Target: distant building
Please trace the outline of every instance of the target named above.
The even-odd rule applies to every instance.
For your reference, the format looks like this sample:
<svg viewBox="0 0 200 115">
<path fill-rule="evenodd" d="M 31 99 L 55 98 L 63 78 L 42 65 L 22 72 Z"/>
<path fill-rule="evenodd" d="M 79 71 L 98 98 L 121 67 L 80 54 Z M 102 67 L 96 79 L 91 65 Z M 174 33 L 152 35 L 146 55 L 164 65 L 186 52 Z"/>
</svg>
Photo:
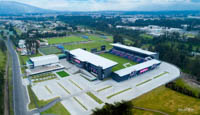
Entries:
<svg viewBox="0 0 200 115">
<path fill-rule="evenodd" d="M 25 40 L 19 40 L 18 47 L 22 49 L 27 47 L 25 45 Z"/>
</svg>

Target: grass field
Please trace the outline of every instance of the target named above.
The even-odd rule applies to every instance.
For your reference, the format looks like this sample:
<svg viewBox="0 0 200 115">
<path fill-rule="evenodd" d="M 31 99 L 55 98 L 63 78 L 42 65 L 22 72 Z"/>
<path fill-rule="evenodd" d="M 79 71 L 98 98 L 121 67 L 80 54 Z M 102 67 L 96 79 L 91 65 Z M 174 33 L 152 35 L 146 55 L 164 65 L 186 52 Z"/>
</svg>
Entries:
<svg viewBox="0 0 200 115">
<path fill-rule="evenodd" d="M 45 115 L 49 114 L 50 115 L 50 114 L 53 115 L 51 114 L 58 115 L 70 115 L 69 111 L 59 102 L 60 103 L 57 103 L 49 109 L 44 112 L 40 113 L 43 115 Z"/>
<path fill-rule="evenodd" d="M 145 34 L 142 34 L 139 36 L 145 39 L 153 39 L 153 36 Z"/>
<path fill-rule="evenodd" d="M 85 39 L 81 37 L 77 36 L 68 36 L 70 37 L 65 37 L 51 38 L 47 39 L 49 44 L 57 44 L 64 43 L 75 42 L 84 41 L 88 41 L 88 39 Z"/>
<path fill-rule="evenodd" d="M 113 39 L 113 37 L 111 36 L 104 36 L 107 38 L 104 38 L 98 35 L 92 35 L 86 34 L 86 36 L 88 36 L 90 40 L 97 41 L 104 40 L 108 39 L 112 41 Z"/>
<path fill-rule="evenodd" d="M 61 72 L 57 72 L 58 75 L 63 78 L 69 76 L 69 74 L 68 73 L 64 71 L 59 71 Z"/>
<path fill-rule="evenodd" d="M 158 110 L 168 113 L 170 115 L 199 115 L 200 113 L 200 99 L 196 99 L 179 93 L 165 87 L 166 86 L 162 86 L 158 88 L 133 100 L 132 101 L 135 106 L 147 108 L 151 109 Z M 141 110 L 133 109 L 134 114 L 137 115 L 161 115 L 155 113 L 143 111 Z"/>
<path fill-rule="evenodd" d="M 103 41 L 101 42 L 96 42 L 86 43 L 78 44 L 68 45 L 64 45 L 65 49 L 70 50 L 76 49 L 79 48 L 85 48 L 89 51 L 93 48 L 97 48 L 99 51 L 102 45 L 104 45 L 106 46 L 106 49 L 111 49 L 112 47 L 110 44 L 110 42 Z"/>
<path fill-rule="evenodd" d="M 99 55 L 101 56 L 114 61 L 119 63 L 118 64 L 118 65 L 114 67 L 113 66 L 113 71 L 115 71 L 125 68 L 123 64 L 128 63 L 133 64 L 131 65 L 135 65 L 138 64 L 134 62 L 124 58 L 117 56 L 107 53 L 104 53 Z"/>
<path fill-rule="evenodd" d="M 39 48 L 40 52 L 41 52 L 46 55 L 53 54 L 58 54 L 62 53 L 61 50 L 60 50 L 57 48 L 53 46 L 54 47 L 47 47 Z"/>
</svg>

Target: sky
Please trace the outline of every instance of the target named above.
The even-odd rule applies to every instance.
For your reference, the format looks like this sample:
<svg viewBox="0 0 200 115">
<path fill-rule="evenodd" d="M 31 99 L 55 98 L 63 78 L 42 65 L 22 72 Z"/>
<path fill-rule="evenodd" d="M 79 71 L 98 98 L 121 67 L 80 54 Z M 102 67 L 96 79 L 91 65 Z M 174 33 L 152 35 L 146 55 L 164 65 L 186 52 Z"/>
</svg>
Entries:
<svg viewBox="0 0 200 115">
<path fill-rule="evenodd" d="M 46 9 L 60 10 L 65 11 L 102 11 L 106 10 L 125 11 L 140 11 L 165 10 L 196 10 L 196 9 L 200 10 L 200 0 L 9 0 L 11 1 L 15 1 L 31 5 Z M 0 1 L 4 1 L 2 0 L 0 0 Z"/>
</svg>

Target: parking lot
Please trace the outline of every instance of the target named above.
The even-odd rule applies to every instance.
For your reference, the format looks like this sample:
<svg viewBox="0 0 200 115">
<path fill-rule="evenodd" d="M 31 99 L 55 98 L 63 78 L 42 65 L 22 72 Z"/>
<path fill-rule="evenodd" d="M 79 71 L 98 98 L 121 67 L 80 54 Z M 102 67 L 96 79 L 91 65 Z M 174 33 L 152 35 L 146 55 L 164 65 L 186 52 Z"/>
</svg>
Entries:
<svg viewBox="0 0 200 115">
<path fill-rule="evenodd" d="M 62 101 L 61 102 L 64 106 L 70 113 L 74 115 L 85 114 L 90 114 L 94 108 L 98 107 L 102 107 L 105 103 L 112 103 L 124 100 L 130 100 L 135 98 L 141 95 L 154 89 L 155 88 L 167 83 L 179 77 L 180 73 L 179 69 L 174 66 L 167 63 L 163 62 L 158 68 L 152 71 L 148 72 L 144 74 L 120 83 L 117 82 L 111 79 L 104 81 L 97 80 L 95 81 L 89 81 L 84 78 L 80 75 L 80 73 L 73 74 L 71 73 L 69 65 L 64 64 L 69 68 L 65 70 L 66 72 L 70 73 L 70 76 L 63 78 L 55 79 L 38 83 L 33 85 L 32 89 L 34 93 L 35 93 L 39 100 L 49 100 L 58 97 L 60 97 Z M 88 96 L 88 92 L 95 96 L 98 100 L 103 102 L 104 103 L 100 103 L 89 95 Z"/>
</svg>

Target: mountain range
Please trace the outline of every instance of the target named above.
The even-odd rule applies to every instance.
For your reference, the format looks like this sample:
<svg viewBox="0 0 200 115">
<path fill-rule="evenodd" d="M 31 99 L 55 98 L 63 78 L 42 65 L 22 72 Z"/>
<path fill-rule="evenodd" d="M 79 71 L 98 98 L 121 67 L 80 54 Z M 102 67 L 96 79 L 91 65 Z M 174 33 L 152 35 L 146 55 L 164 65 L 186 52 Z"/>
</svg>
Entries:
<svg viewBox="0 0 200 115">
<path fill-rule="evenodd" d="M 0 15 L 14 15 L 25 14 L 29 13 L 27 14 L 34 13 L 51 13 L 56 12 L 52 10 L 48 10 L 40 8 L 25 4 L 12 1 L 0 1 Z"/>
</svg>

